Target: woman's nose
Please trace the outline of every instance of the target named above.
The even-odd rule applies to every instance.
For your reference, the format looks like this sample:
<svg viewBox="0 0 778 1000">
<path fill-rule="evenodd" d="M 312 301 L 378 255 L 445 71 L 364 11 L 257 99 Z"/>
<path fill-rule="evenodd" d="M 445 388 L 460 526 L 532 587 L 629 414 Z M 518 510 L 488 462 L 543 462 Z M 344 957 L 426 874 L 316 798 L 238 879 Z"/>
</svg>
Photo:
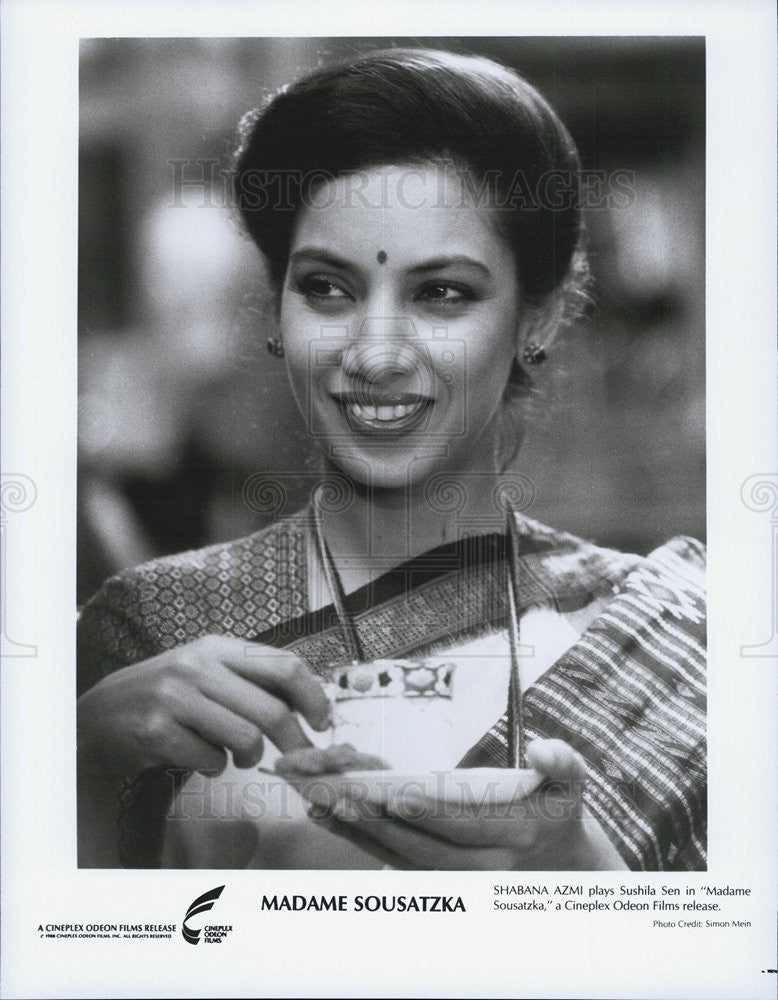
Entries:
<svg viewBox="0 0 778 1000">
<path fill-rule="evenodd" d="M 373 383 L 388 380 L 395 377 L 417 373 L 419 366 L 418 338 L 412 319 L 404 317 L 381 317 L 364 318 L 344 352 L 342 367 L 344 374 L 352 378 Z"/>
</svg>

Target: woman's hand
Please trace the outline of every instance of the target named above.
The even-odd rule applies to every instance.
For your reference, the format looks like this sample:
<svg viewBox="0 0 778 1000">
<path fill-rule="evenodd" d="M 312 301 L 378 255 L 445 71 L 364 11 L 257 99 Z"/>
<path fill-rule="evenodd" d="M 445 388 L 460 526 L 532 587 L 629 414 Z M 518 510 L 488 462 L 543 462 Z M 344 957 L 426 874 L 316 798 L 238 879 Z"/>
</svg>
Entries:
<svg viewBox="0 0 778 1000">
<path fill-rule="evenodd" d="M 585 781 L 585 765 L 579 754 L 560 740 L 535 740 L 527 749 L 527 764 L 541 773 L 546 780 L 535 793 L 506 805 L 464 799 L 460 802 L 415 799 L 411 796 L 392 801 L 392 813 L 368 809 L 363 797 L 358 801 L 343 797 L 328 815 L 313 806 L 310 816 L 395 868 L 455 870 L 617 870 L 627 867 L 581 799 Z"/>
<path fill-rule="evenodd" d="M 228 749 L 238 767 L 251 767 L 261 760 L 265 735 L 283 752 L 310 745 L 295 713 L 300 712 L 315 730 L 327 728 L 330 707 L 321 685 L 302 662 L 289 653 L 229 636 L 211 635 L 110 674 L 78 699 L 79 770 L 111 777 L 131 777 L 152 766 L 166 765 L 218 773 L 226 766 Z"/>
</svg>

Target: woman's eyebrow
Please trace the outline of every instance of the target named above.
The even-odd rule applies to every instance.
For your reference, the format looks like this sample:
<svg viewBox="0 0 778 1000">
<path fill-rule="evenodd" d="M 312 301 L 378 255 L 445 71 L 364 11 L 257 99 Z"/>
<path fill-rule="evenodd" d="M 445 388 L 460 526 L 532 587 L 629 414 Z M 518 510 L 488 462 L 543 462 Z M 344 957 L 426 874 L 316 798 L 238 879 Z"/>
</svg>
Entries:
<svg viewBox="0 0 778 1000">
<path fill-rule="evenodd" d="M 491 276 L 492 273 L 488 267 L 480 261 L 465 255 L 445 255 L 428 260 L 410 269 L 408 273 L 417 273 L 426 272 L 443 269 L 456 266 L 466 266 L 477 269 L 487 276 Z"/>
<path fill-rule="evenodd" d="M 417 274 L 430 272 L 458 266 L 464 266 L 476 269 L 488 277 L 492 276 L 490 269 L 481 261 L 463 254 L 443 255 L 425 261 L 408 269 L 408 274 Z M 325 247 L 313 246 L 303 246 L 290 255 L 290 261 L 294 263 L 300 260 L 307 259 L 342 269 L 361 272 L 362 268 L 357 264 L 342 257 Z"/>
<path fill-rule="evenodd" d="M 342 269 L 353 270 L 357 271 L 361 270 L 359 266 L 323 247 L 311 246 L 307 246 L 299 249 L 290 255 L 290 261 L 295 262 L 301 259 L 308 259 Z"/>
</svg>

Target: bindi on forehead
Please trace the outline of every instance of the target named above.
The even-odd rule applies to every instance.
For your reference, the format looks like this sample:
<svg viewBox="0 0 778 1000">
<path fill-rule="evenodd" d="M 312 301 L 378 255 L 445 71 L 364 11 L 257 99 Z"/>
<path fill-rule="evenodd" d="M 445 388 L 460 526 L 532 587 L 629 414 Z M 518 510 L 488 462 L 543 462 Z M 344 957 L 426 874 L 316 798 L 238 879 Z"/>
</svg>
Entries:
<svg viewBox="0 0 778 1000">
<path fill-rule="evenodd" d="M 376 256 L 376 259 L 379 264 L 383 264 L 387 261 L 388 257 L 387 253 L 383 250 L 379 250 Z"/>
</svg>

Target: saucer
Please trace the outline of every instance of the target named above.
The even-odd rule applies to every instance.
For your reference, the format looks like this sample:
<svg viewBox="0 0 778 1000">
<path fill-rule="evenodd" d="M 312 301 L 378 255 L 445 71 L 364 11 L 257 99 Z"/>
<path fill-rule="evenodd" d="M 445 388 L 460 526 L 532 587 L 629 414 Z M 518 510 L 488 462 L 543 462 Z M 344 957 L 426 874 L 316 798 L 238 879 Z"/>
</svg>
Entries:
<svg viewBox="0 0 778 1000">
<path fill-rule="evenodd" d="M 451 810 L 460 806 L 463 813 L 509 805 L 525 798 L 538 788 L 544 779 L 536 769 L 474 768 L 420 773 L 411 773 L 395 770 L 359 770 L 317 775 L 284 774 L 283 778 L 311 803 L 330 810 L 340 802 L 349 802 L 394 811 L 400 803 L 421 807 L 438 808 L 444 806 Z"/>
</svg>

